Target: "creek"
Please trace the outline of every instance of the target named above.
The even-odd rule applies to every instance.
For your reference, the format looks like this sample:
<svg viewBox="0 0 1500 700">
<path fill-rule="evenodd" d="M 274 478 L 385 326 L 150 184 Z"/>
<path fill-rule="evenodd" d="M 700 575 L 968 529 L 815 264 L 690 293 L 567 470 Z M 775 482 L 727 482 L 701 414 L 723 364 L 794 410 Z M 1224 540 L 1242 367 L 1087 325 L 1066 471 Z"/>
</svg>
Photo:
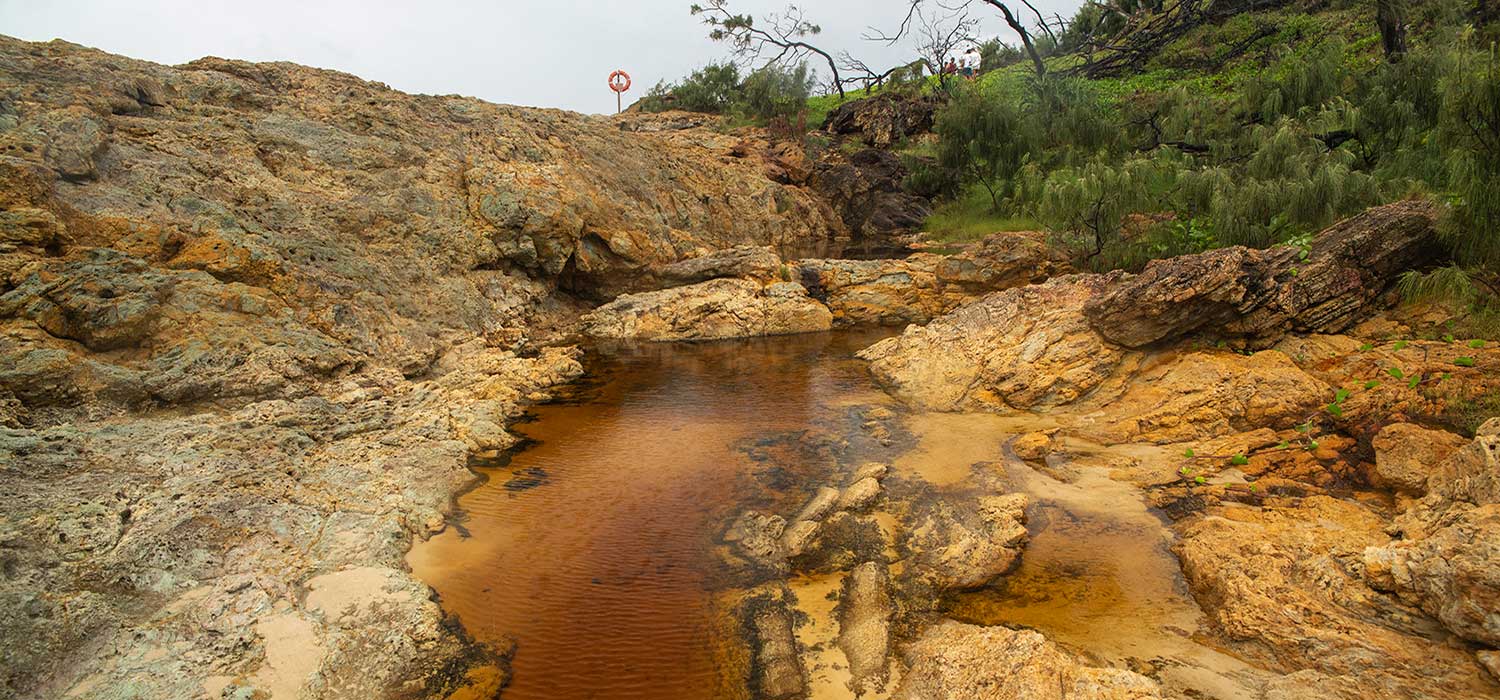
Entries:
<svg viewBox="0 0 1500 700">
<path fill-rule="evenodd" d="M 917 484 L 932 497 L 975 487 L 964 475 L 1002 463 L 1014 488 L 1028 492 L 1031 539 L 1018 570 L 991 588 L 951 598 L 939 613 L 967 622 L 1030 627 L 1098 663 L 1156 670 L 1168 685 L 1199 688 L 1207 697 L 1234 698 L 1254 670 L 1196 640 L 1204 621 L 1166 544 L 1170 533 L 1134 487 L 1110 480 L 1103 467 L 1083 466 L 1065 483 L 1008 456 L 1002 446 L 1011 435 L 1055 425 L 1049 417 L 906 413 L 877 388 L 854 353 L 883 336 L 861 331 L 691 344 L 630 345 L 590 351 L 587 377 L 515 428 L 527 441 L 508 455 L 476 456 L 473 465 L 483 482 L 459 498 L 451 527 L 411 550 L 407 562 L 478 640 L 515 647 L 508 700 L 747 698 L 747 665 L 742 625 L 722 604 L 722 593 L 741 584 L 722 563 L 720 538 L 728 521 L 747 509 L 792 515 L 840 465 L 887 461 L 896 483 Z M 835 579 L 792 581 L 807 615 L 797 633 L 805 647 L 830 633 Z M 842 654 L 827 643 L 803 652 L 812 697 L 843 697 Z M 877 406 L 896 414 L 897 435 L 872 435 L 865 413 Z"/>
</svg>

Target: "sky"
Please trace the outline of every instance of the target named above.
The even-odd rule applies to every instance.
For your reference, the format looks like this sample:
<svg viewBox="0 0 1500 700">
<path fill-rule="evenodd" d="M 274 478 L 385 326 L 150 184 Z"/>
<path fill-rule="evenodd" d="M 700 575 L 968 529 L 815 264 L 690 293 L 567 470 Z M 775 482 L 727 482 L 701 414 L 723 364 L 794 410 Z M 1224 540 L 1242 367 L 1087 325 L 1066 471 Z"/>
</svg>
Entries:
<svg viewBox="0 0 1500 700">
<path fill-rule="evenodd" d="M 615 99 L 606 84 L 608 73 L 619 68 L 631 74 L 635 86 L 626 95 L 627 104 L 662 79 L 675 80 L 695 68 L 728 57 L 729 47 L 707 40 L 707 28 L 687 12 L 692 0 L 639 0 L 609 3 L 580 0 L 0 0 L 0 34 L 36 41 L 60 38 L 113 53 L 174 65 L 208 55 L 255 61 L 286 61 L 347 72 L 412 93 L 471 95 L 491 102 L 559 108 L 589 113 L 613 112 Z M 803 0 L 798 7 L 824 31 L 814 42 L 832 53 L 844 49 L 880 70 L 916 58 L 910 43 L 893 47 L 860 39 L 871 27 L 893 29 L 905 14 L 904 0 Z M 1015 44 L 1015 38 L 993 9 L 976 3 L 971 14 L 985 20 L 981 33 Z M 784 10 L 787 0 L 729 0 L 731 10 L 758 15 Z M 1070 16 L 1082 0 L 1032 0 L 1040 10 Z"/>
</svg>

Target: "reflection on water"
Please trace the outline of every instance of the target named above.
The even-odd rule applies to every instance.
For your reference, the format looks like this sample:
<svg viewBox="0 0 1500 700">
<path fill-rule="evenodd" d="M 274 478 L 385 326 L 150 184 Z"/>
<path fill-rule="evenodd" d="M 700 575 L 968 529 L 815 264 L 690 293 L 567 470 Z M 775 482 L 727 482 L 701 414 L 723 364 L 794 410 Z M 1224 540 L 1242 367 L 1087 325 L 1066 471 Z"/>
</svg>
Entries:
<svg viewBox="0 0 1500 700">
<path fill-rule="evenodd" d="M 702 344 L 625 347 L 591 360 L 590 375 L 599 380 L 566 402 L 537 408 L 536 421 L 517 427 L 533 443 L 502 467 L 480 467 L 489 482 L 459 499 L 464 522 L 414 549 L 408 559 L 417 575 L 437 588 L 443 605 L 483 641 L 515 640 L 517 647 L 507 699 L 739 697 L 743 694 L 743 671 L 726 663 L 718 642 L 725 633 L 710 604 L 715 572 L 712 543 L 725 516 L 747 507 L 784 509 L 804 498 L 807 475 L 789 474 L 757 458 L 787 448 L 773 436 L 800 431 L 828 414 L 827 407 L 861 400 L 884 401 L 852 354 L 881 337 L 868 333 L 836 333 Z"/>
</svg>

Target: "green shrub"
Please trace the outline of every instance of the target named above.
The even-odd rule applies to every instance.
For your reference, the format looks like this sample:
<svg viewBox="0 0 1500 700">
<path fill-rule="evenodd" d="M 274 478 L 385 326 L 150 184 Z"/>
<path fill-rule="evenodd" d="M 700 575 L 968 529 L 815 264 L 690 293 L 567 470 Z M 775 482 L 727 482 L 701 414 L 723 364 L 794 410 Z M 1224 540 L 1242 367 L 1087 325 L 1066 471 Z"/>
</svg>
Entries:
<svg viewBox="0 0 1500 700">
<path fill-rule="evenodd" d="M 671 109 L 720 114 L 727 113 L 736 100 L 741 81 L 739 69 L 733 62 L 708 65 L 692 72 L 689 76 L 674 84 L 658 83 L 642 101 L 641 109 L 650 112 L 656 112 Z"/>
<path fill-rule="evenodd" d="M 745 116 L 765 122 L 776 120 L 793 120 L 802 112 L 812 91 L 815 76 L 805 64 L 790 68 L 772 66 L 756 71 L 746 78 L 740 88 L 740 93 L 734 104 L 737 112 Z"/>
</svg>

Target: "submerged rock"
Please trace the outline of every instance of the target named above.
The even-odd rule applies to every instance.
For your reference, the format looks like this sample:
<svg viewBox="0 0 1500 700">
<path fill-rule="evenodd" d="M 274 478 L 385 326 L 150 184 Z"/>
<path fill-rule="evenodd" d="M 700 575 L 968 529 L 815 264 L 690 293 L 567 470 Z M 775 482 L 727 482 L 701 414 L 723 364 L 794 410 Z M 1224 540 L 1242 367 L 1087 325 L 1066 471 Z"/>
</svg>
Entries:
<svg viewBox="0 0 1500 700">
<path fill-rule="evenodd" d="M 849 668 L 858 696 L 880 688 L 886 681 L 890 638 L 890 625 L 894 610 L 889 591 L 889 580 L 884 566 L 876 562 L 865 562 L 855 567 L 845 579 L 839 606 L 839 645 L 849 661 Z"/>
</svg>

